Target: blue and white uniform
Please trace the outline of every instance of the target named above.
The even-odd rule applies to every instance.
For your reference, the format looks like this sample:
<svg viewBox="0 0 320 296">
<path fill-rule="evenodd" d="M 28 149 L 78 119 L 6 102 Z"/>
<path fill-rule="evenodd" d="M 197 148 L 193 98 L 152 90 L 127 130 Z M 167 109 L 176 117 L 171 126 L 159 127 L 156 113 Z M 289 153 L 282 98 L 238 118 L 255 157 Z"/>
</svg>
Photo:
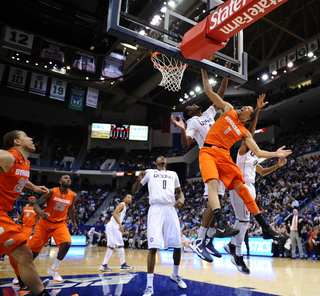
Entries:
<svg viewBox="0 0 320 296">
<path fill-rule="evenodd" d="M 120 226 L 113 216 L 112 216 L 110 220 L 107 224 L 106 226 L 107 244 L 108 247 L 115 248 L 120 246 L 124 246 L 123 238 L 122 234 L 120 230 Z M 123 204 L 124 206 L 123 210 L 119 213 L 118 212 L 118 217 L 121 224 L 122 224 L 124 218 L 126 213 L 126 206 L 124 202 L 123 202 L 119 204 Z"/>
</svg>

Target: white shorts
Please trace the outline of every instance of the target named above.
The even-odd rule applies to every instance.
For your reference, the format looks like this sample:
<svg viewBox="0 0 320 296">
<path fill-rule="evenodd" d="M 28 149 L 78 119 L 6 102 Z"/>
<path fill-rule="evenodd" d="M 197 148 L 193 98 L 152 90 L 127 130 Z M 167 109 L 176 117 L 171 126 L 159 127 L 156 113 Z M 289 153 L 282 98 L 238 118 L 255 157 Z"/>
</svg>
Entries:
<svg viewBox="0 0 320 296">
<path fill-rule="evenodd" d="M 241 222 L 245 222 L 243 221 L 249 222 L 250 220 L 250 213 L 247 208 L 240 196 L 239 196 L 235 190 L 231 190 L 230 192 L 229 190 L 230 198 L 231 202 L 235 212 L 236 218 L 238 220 Z M 253 198 L 256 199 L 256 193 L 254 185 L 251 183 L 245 183 L 244 186 L 246 186 L 248 189 Z"/>
<path fill-rule="evenodd" d="M 119 228 L 119 223 L 109 222 L 106 227 L 107 241 L 107 246 L 113 248 L 115 248 L 119 246 L 124 246 L 123 237 L 121 232 Z"/>
<path fill-rule="evenodd" d="M 219 179 L 218 186 L 218 195 L 224 196 L 226 188 L 225 187 L 222 181 L 220 180 Z M 206 199 L 208 198 L 209 188 L 208 190 L 208 185 L 207 183 L 203 183 L 205 184 L 204 196 L 202 196 Z"/>
<path fill-rule="evenodd" d="M 155 204 L 150 206 L 148 213 L 147 235 L 148 239 L 148 248 L 150 249 L 154 248 L 159 249 L 161 248 L 162 242 L 164 240 L 164 249 L 173 248 L 181 248 L 181 238 L 179 220 L 175 208 L 171 205 L 167 205 Z"/>
</svg>

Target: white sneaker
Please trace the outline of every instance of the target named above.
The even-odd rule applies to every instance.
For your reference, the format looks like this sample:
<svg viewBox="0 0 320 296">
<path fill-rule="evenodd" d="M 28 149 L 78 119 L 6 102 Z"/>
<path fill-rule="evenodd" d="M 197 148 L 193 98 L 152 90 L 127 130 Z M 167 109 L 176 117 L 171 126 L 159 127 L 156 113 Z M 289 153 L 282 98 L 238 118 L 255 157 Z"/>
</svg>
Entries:
<svg viewBox="0 0 320 296">
<path fill-rule="evenodd" d="M 58 269 L 55 269 L 55 270 L 50 267 L 47 271 L 48 274 L 52 276 L 54 281 L 57 282 L 62 282 L 63 280 L 61 276 L 59 274 Z"/>
<path fill-rule="evenodd" d="M 144 292 L 143 296 L 153 296 L 154 294 L 153 287 L 149 286 L 147 286 L 145 291 Z"/>
<path fill-rule="evenodd" d="M 178 276 L 174 276 L 173 273 L 170 277 L 170 280 L 174 282 L 178 285 L 178 287 L 182 289 L 186 289 L 187 287 L 186 283 L 185 283 L 179 275 Z"/>
<path fill-rule="evenodd" d="M 12 281 L 13 285 L 19 285 L 19 282 L 16 276 Z"/>
</svg>

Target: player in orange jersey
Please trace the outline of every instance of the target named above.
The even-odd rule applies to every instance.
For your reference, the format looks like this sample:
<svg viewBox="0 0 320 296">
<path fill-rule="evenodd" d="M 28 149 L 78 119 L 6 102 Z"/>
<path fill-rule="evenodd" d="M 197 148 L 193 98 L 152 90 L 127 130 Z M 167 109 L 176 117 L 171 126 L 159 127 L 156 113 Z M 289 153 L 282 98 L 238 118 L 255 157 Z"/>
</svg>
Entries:
<svg viewBox="0 0 320 296">
<path fill-rule="evenodd" d="M 49 296 L 42 283 L 33 263 L 32 254 L 26 243 L 27 239 L 21 230 L 20 226 L 15 224 L 11 218 L 6 213 L 12 210 L 14 202 L 18 199 L 20 193 L 24 187 L 31 189 L 36 192 L 41 192 L 48 195 L 49 191 L 45 186 L 37 186 L 29 181 L 30 169 L 30 163 L 27 159 L 30 153 L 35 151 L 35 147 L 31 138 L 26 135 L 23 131 L 15 130 L 6 134 L 3 139 L 3 144 L 7 151 L 0 149 L 0 254 L 7 254 L 11 257 L 17 260 L 17 269 L 23 282 L 27 285 L 34 295 Z"/>
<path fill-rule="evenodd" d="M 200 150 L 199 159 L 203 180 L 209 185 L 209 193 L 208 197 L 210 205 L 217 221 L 217 227 L 215 236 L 220 237 L 233 236 L 238 234 L 240 230 L 231 228 L 223 219 L 222 213 L 218 196 L 218 180 L 220 179 L 224 184 L 227 190 L 235 190 L 244 202 L 246 206 L 262 227 L 263 236 L 266 240 L 270 238 L 279 240 L 281 237 L 277 232 L 273 231 L 264 219 L 248 189 L 244 185 L 245 181 L 241 171 L 232 160 L 230 154 L 230 147 L 239 140 L 243 139 L 250 150 L 259 157 L 267 158 L 280 157 L 285 157 L 291 154 L 291 150 L 284 150 L 285 146 L 281 147 L 275 152 L 270 152 L 261 150 L 253 139 L 252 134 L 244 127 L 244 122 L 249 121 L 254 119 L 255 115 L 254 109 L 250 106 L 245 106 L 236 112 L 231 104 L 223 100 L 213 91 L 208 79 L 206 71 L 202 70 L 203 82 L 206 94 L 217 107 L 221 109 L 221 117 L 213 124 L 208 133 L 203 148 Z"/>
<path fill-rule="evenodd" d="M 75 209 L 74 205 L 77 199 L 76 193 L 69 189 L 71 182 L 70 175 L 62 175 L 59 182 L 60 186 L 49 190 L 50 191 L 48 195 L 43 195 L 35 204 L 34 209 L 40 218 L 37 224 L 35 233 L 28 241 L 28 247 L 32 250 L 34 258 L 35 259 L 45 244 L 50 238 L 52 236 L 59 248 L 59 251 L 53 265 L 48 269 L 47 273 L 52 276 L 54 281 L 59 282 L 63 281 L 61 276 L 59 275 L 58 270 L 59 265 L 66 255 L 71 245 L 71 237 L 66 222 L 65 222 L 68 210 L 70 218 L 73 227 L 77 228 L 77 225 L 75 221 Z M 46 202 L 47 204 L 46 208 L 42 211 L 41 208 Z"/>
<path fill-rule="evenodd" d="M 30 196 L 29 199 L 29 205 L 27 205 L 23 208 L 22 213 L 20 216 L 17 212 L 17 218 L 23 223 L 20 226 L 22 231 L 25 235 L 26 239 L 30 239 L 29 238 L 34 227 L 36 222 L 37 214 L 34 210 L 34 204 L 36 200 L 36 196 Z M 11 265 L 15 271 L 16 272 L 17 270 L 17 261 L 9 256 L 9 260 Z M 18 279 L 19 273 L 16 273 L 16 276 L 13 280 L 12 283 L 16 285 L 20 284 Z"/>
</svg>

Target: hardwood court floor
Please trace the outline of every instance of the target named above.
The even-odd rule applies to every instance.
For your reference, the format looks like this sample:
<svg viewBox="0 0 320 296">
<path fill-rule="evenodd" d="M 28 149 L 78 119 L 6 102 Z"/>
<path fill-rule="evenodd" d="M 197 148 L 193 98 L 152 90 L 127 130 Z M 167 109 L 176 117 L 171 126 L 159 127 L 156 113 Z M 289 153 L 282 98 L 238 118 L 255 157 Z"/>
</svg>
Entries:
<svg viewBox="0 0 320 296">
<path fill-rule="evenodd" d="M 303 296 L 320 295 L 320 261 L 310 260 L 297 260 L 265 257 L 251 256 L 249 261 L 250 275 L 242 275 L 231 262 L 229 255 L 224 255 L 220 258 L 215 258 L 212 264 L 200 260 L 196 254 L 190 253 L 183 253 L 181 263 L 180 274 L 188 285 L 187 289 L 181 290 L 167 278 L 172 274 L 172 251 L 160 251 L 157 255 L 155 271 L 156 275 L 154 282 L 155 296 L 166 295 L 188 296 L 199 295 L 241 295 L 245 296 L 264 295 L 286 295 Z M 112 295 L 123 296 L 127 295 L 134 296 L 142 295 L 146 285 L 146 270 L 147 250 L 136 250 L 126 249 L 126 260 L 128 265 L 134 266 L 134 270 L 129 272 L 120 272 L 120 261 L 116 251 L 112 256 L 108 265 L 113 271 L 109 273 L 102 273 L 98 269 L 102 263 L 105 255 L 106 247 L 72 247 L 59 269 L 60 274 L 64 279 L 63 283 L 50 282 L 48 289 L 54 296 L 59 295 L 63 296 L 77 293 L 81 295 Z M 16 295 L 17 290 L 12 288 L 11 281 L 14 275 L 7 257 L 0 265 L 0 295 L 8 296 Z M 41 277 L 45 278 L 49 277 L 46 272 L 53 262 L 57 253 L 57 247 L 45 247 L 35 262 L 36 267 Z"/>
</svg>

